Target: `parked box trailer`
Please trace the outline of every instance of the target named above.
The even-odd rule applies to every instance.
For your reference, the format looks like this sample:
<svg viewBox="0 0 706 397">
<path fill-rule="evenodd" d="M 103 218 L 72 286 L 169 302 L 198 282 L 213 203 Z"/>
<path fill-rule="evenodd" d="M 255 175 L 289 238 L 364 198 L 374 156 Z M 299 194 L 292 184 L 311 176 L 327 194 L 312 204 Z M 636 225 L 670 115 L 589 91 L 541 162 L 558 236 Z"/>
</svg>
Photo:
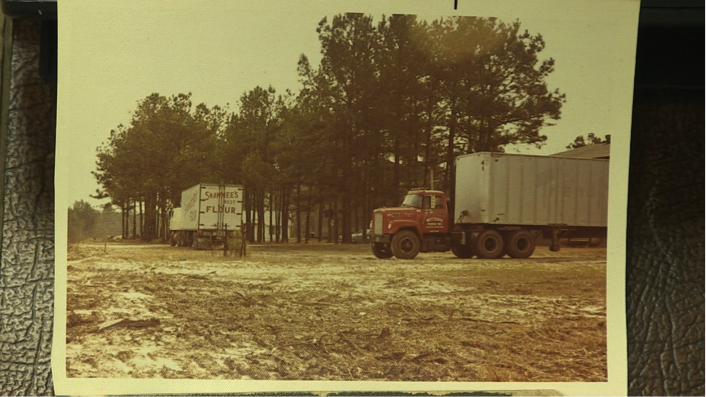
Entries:
<svg viewBox="0 0 706 397">
<path fill-rule="evenodd" d="M 455 165 L 456 179 L 452 199 L 448 201 L 445 192 L 427 189 L 411 189 L 400 207 L 378 209 L 373 212 L 372 231 L 372 246 L 375 257 L 409 259 L 414 258 L 419 252 L 446 251 L 450 250 L 459 257 L 468 258 L 475 256 L 490 259 L 506 255 L 517 258 L 530 257 L 534 251 L 537 237 L 542 236 L 552 241 L 550 250 L 559 250 L 559 239 L 566 237 L 605 237 L 607 224 L 609 160 L 588 159 L 494 153 L 485 152 L 459 156 Z"/>
<path fill-rule="evenodd" d="M 609 160 L 489 153 L 475 153 L 458 157 L 456 161 L 456 183 L 454 209 L 454 219 L 460 219 L 461 223 L 521 225 L 540 225 L 561 224 L 572 226 L 606 227 L 608 210 L 608 180 Z"/>
<path fill-rule="evenodd" d="M 171 239 L 172 245 L 189 246 L 196 248 L 206 248 L 222 244 L 228 236 L 240 231 L 242 226 L 242 208 L 243 188 L 239 185 L 225 185 L 201 183 L 183 191 L 181 195 L 181 207 L 173 209 L 170 221 Z"/>
</svg>

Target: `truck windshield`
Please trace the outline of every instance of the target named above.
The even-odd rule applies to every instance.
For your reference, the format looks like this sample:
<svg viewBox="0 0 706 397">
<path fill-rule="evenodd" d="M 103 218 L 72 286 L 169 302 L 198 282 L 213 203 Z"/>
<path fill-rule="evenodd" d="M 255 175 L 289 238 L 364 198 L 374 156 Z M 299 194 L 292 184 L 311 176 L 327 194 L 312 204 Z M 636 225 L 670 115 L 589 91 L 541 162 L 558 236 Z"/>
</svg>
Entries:
<svg viewBox="0 0 706 397">
<path fill-rule="evenodd" d="M 408 194 L 405 198 L 401 206 L 404 207 L 422 208 L 422 200 L 423 196 L 418 194 Z"/>
</svg>

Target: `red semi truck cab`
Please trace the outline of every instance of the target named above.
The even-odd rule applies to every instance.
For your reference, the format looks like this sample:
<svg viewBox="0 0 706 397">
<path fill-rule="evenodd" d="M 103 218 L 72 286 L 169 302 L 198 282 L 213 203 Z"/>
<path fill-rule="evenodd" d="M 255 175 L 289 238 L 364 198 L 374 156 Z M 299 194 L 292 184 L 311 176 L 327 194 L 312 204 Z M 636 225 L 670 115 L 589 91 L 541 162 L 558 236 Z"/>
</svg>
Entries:
<svg viewBox="0 0 706 397">
<path fill-rule="evenodd" d="M 388 208 L 381 208 L 374 210 L 371 230 L 373 254 L 377 257 L 383 259 L 394 256 L 401 259 L 413 259 L 419 252 L 446 251 L 450 250 L 450 224 L 448 207 L 445 195 L 442 191 L 422 189 L 412 189 L 408 193 L 400 207 Z"/>
</svg>

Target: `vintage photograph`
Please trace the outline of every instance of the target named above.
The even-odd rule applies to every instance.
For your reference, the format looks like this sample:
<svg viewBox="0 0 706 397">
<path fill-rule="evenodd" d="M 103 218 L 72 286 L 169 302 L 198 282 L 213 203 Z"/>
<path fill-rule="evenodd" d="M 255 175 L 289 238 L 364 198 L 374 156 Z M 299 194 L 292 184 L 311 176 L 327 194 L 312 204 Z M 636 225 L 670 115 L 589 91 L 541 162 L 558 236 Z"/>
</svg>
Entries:
<svg viewBox="0 0 706 397">
<path fill-rule="evenodd" d="M 624 243 L 610 226 L 612 161 L 628 152 L 630 107 L 619 108 L 631 79 L 634 41 L 615 39 L 627 27 L 618 18 L 579 1 L 565 16 L 526 8 L 455 9 L 453 2 L 439 7 L 356 4 L 337 2 L 268 8 L 248 2 L 212 8 L 144 2 L 119 10 L 117 5 L 67 6 L 68 22 L 63 32 L 71 60 L 60 63 L 61 83 L 58 148 L 57 210 L 66 220 L 57 224 L 57 274 L 66 281 L 58 315 L 65 379 L 152 379 L 254 381 L 518 382 L 543 388 L 544 381 L 605 384 L 624 375 L 609 371 L 609 306 L 624 310 L 609 297 L 610 275 L 620 271 L 623 262 L 609 259 Z M 113 16 L 96 36 L 101 19 L 81 19 L 92 9 Z M 637 8 L 629 1 L 614 6 L 636 21 Z"/>
</svg>

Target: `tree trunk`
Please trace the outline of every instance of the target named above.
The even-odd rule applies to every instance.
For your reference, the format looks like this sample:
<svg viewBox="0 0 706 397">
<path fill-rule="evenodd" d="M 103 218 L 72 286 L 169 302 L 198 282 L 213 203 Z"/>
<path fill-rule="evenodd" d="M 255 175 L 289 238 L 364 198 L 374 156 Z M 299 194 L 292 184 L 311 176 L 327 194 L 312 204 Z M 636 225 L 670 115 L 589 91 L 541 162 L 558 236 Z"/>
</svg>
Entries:
<svg viewBox="0 0 706 397">
<path fill-rule="evenodd" d="M 360 230 L 359 225 L 360 220 L 359 215 L 359 209 L 361 209 L 357 206 L 356 205 L 353 211 L 353 219 L 354 223 L 353 228 L 356 232 Z"/>
<path fill-rule="evenodd" d="M 394 157 L 393 172 L 392 188 L 390 192 L 394 197 L 395 200 L 399 191 L 400 183 L 400 162 L 399 145 L 400 147 L 399 139 L 396 137 L 394 141 L 394 154 L 393 152 Z"/>
<path fill-rule="evenodd" d="M 275 230 L 276 238 L 276 242 L 279 243 L 281 242 L 281 238 L 282 210 L 282 196 L 281 189 L 275 199 L 275 205 L 276 211 L 275 215 L 276 221 L 276 226 Z"/>
<path fill-rule="evenodd" d="M 264 200 L 265 202 L 265 192 L 264 188 L 258 190 L 257 206 L 258 210 L 258 234 L 257 240 L 260 244 L 265 241 L 265 209 Z"/>
<path fill-rule="evenodd" d="M 137 212 L 136 201 L 132 200 L 133 223 L 132 228 L 132 237 L 135 238 L 137 237 L 137 227 L 136 229 L 137 223 Z"/>
<path fill-rule="evenodd" d="M 140 212 L 140 236 L 141 238 L 144 234 L 144 229 L 143 210 L 143 206 L 144 202 L 143 198 L 140 198 L 139 204 Z"/>
<path fill-rule="evenodd" d="M 451 183 L 451 175 L 452 169 L 454 162 L 455 152 L 454 152 L 456 132 L 456 110 L 456 102 L 454 99 L 451 104 L 451 113 L 449 123 L 449 131 L 445 174 L 444 178 L 443 189 L 447 189 Z"/>
<path fill-rule="evenodd" d="M 126 205 L 123 203 L 121 203 L 121 235 L 124 240 L 128 237 L 127 230 L 126 209 Z"/>
<path fill-rule="evenodd" d="M 161 235 L 160 225 L 161 221 L 160 212 L 158 209 L 154 211 L 156 215 L 155 218 L 156 219 L 155 222 L 154 226 L 155 228 L 155 234 L 153 238 L 154 239 L 159 238 Z"/>
<path fill-rule="evenodd" d="M 332 215 L 333 219 L 333 243 L 338 245 L 339 241 L 339 218 L 338 203 L 338 199 L 334 200 Z"/>
<path fill-rule="evenodd" d="M 283 192 L 283 197 L 282 220 L 282 243 L 289 243 L 289 197 L 290 195 L 288 187 Z"/>
<path fill-rule="evenodd" d="M 253 236 L 254 225 L 252 221 L 251 210 L 251 201 L 252 190 L 250 187 L 246 187 L 246 194 L 244 194 L 243 206 L 244 208 L 246 229 L 244 238 L 251 243 L 254 241 Z"/>
<path fill-rule="evenodd" d="M 333 218 L 334 218 L 333 211 L 333 203 L 332 201 L 328 203 L 328 208 L 326 212 L 328 215 L 327 221 L 327 225 L 328 235 L 327 242 L 332 243 L 333 243 L 334 239 Z"/>
<path fill-rule="evenodd" d="M 270 191 L 268 195 L 269 199 L 269 228 L 268 226 L 269 240 L 271 242 L 273 242 L 273 237 L 274 233 L 273 226 L 274 228 L 273 217 L 273 213 L 275 213 L 274 209 L 273 208 L 273 193 L 271 192 Z"/>
<path fill-rule="evenodd" d="M 301 183 L 298 183 L 296 193 L 296 204 L 295 202 L 296 210 L 296 216 L 297 238 L 297 243 L 301 243 L 302 239 L 301 230 L 301 215 L 300 217 L 301 211 Z"/>
<path fill-rule="evenodd" d="M 149 194 L 145 196 L 145 234 L 143 240 L 150 241 L 156 238 L 156 223 L 157 219 L 156 212 L 156 198 L 154 194 Z"/>
<path fill-rule="evenodd" d="M 306 215 L 305 238 L 305 243 L 309 242 L 310 233 L 311 203 L 311 188 L 310 186 L 307 197 L 306 211 Z"/>
<path fill-rule="evenodd" d="M 318 214 L 318 240 L 319 244 L 322 240 L 323 228 L 324 206 L 323 203 L 323 199 L 322 197 L 319 201 L 318 206 L 319 209 Z"/>
<path fill-rule="evenodd" d="M 351 189 L 350 184 L 352 172 L 350 160 L 344 164 L 344 175 L 342 187 L 341 207 L 342 211 L 341 216 L 341 225 L 342 241 L 346 243 L 350 242 L 351 228 L 351 212 L 352 208 L 351 203 Z M 337 234 L 338 232 L 338 226 L 337 228 Z"/>
<path fill-rule="evenodd" d="M 166 205 L 161 208 L 161 221 L 162 229 L 161 238 L 163 242 L 168 241 L 169 225 L 169 218 L 167 210 Z"/>
</svg>

